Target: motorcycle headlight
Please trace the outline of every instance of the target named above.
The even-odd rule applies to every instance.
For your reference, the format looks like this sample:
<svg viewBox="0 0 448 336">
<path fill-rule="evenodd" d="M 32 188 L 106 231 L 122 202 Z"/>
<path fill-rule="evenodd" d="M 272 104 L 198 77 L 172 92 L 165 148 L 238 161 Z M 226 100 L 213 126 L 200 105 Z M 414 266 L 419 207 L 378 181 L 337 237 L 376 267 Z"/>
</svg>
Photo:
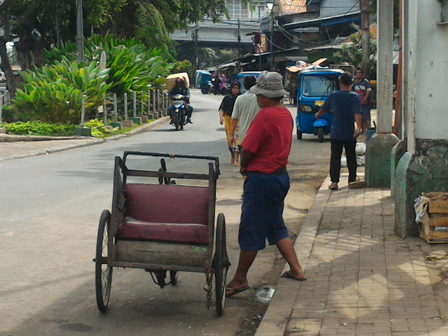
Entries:
<svg viewBox="0 0 448 336">
<path fill-rule="evenodd" d="M 311 106 L 307 105 L 301 105 L 301 108 L 302 112 L 306 113 L 310 113 L 314 111 L 313 110 Z"/>
</svg>

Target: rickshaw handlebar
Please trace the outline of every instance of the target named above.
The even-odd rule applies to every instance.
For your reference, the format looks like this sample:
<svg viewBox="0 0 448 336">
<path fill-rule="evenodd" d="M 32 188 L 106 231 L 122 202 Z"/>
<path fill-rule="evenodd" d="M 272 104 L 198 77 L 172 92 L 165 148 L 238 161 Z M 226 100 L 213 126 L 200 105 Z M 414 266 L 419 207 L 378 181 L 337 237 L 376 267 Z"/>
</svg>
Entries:
<svg viewBox="0 0 448 336">
<path fill-rule="evenodd" d="M 207 156 L 185 155 L 179 154 L 157 153 L 150 152 L 130 151 L 125 151 L 123 157 L 123 162 L 126 163 L 126 159 L 128 155 L 147 156 L 156 157 L 175 158 L 194 159 L 201 160 L 205 160 L 214 161 L 215 163 L 217 176 L 220 176 L 219 159 L 218 157 Z"/>
</svg>

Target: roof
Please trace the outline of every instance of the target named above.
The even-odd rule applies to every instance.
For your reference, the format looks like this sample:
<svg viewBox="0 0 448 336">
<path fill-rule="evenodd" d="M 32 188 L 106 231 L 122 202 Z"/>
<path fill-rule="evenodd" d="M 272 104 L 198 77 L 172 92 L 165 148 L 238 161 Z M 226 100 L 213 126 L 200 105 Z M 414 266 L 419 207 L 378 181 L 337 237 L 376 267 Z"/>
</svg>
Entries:
<svg viewBox="0 0 448 336">
<path fill-rule="evenodd" d="M 310 73 L 312 74 L 327 73 L 337 73 L 341 74 L 345 72 L 344 71 L 340 69 L 321 68 L 317 68 L 313 69 L 308 69 L 302 70 L 301 69 L 300 74 Z"/>
<path fill-rule="evenodd" d="M 232 67 L 237 67 L 237 62 L 231 62 L 229 63 L 220 65 L 216 68 L 221 69 Z"/>
<path fill-rule="evenodd" d="M 331 25 L 339 23 L 356 21 L 360 21 L 360 17 L 361 11 L 354 12 L 348 13 L 347 14 L 331 16 L 332 17 L 318 18 L 295 22 L 287 23 L 283 25 L 283 27 L 289 29 L 302 27 L 317 26 L 321 26 L 319 25 L 326 26 Z"/>
</svg>

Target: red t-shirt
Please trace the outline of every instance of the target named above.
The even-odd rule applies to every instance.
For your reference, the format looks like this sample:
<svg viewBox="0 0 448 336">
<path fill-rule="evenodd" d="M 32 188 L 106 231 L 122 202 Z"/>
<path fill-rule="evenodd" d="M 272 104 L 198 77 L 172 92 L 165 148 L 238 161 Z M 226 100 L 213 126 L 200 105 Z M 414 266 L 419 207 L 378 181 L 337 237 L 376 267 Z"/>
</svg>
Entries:
<svg viewBox="0 0 448 336">
<path fill-rule="evenodd" d="M 242 144 L 243 148 L 255 154 L 254 158 L 250 161 L 247 167 L 247 172 L 255 171 L 266 174 L 272 174 L 278 169 L 286 166 L 291 147 L 293 126 L 293 121 L 290 111 L 284 107 L 263 108 L 256 116 L 249 127 L 246 137 Z"/>
</svg>

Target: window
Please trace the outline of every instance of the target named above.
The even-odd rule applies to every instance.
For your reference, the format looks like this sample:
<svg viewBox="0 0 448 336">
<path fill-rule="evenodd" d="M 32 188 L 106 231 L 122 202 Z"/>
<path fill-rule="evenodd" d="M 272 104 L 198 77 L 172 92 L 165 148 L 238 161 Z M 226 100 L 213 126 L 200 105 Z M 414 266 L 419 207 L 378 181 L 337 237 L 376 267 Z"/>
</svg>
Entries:
<svg viewBox="0 0 448 336">
<path fill-rule="evenodd" d="M 302 91 L 304 96 L 315 97 L 327 97 L 330 93 L 339 89 L 338 80 L 338 76 L 304 76 L 302 84 Z"/>
</svg>

